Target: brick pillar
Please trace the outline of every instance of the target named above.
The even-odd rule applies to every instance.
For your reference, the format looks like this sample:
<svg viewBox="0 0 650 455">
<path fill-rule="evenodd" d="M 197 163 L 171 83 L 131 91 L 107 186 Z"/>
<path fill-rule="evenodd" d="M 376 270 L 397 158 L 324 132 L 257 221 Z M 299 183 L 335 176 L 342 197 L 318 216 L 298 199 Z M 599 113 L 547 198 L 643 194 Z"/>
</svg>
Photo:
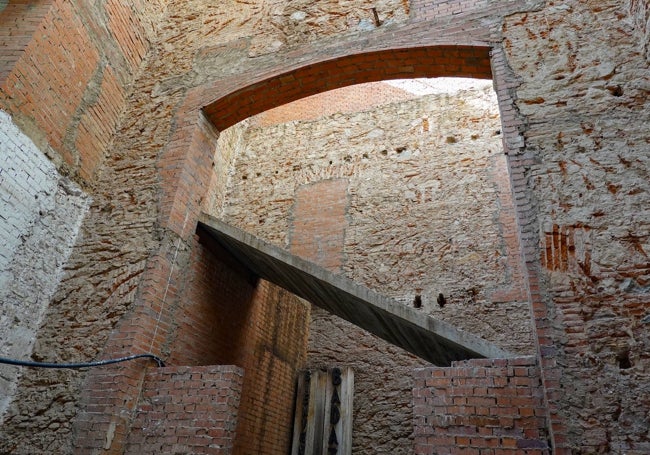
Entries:
<svg viewBox="0 0 650 455">
<path fill-rule="evenodd" d="M 502 119 L 504 148 L 507 156 L 508 168 L 515 207 L 516 221 L 521 248 L 521 255 L 528 294 L 528 300 L 531 304 L 538 356 L 540 360 L 540 375 L 542 380 L 548 420 L 550 441 L 555 455 L 571 454 L 567 441 L 567 427 L 563 417 L 558 410 L 561 370 L 558 365 L 557 360 L 559 353 L 551 335 L 549 300 L 544 298 L 540 277 L 540 256 L 536 214 L 533 205 L 531 192 L 526 176 L 528 168 L 534 164 L 533 157 L 525 153 L 525 141 L 522 133 L 525 129 L 525 120 L 519 113 L 515 106 L 516 88 L 519 84 L 507 62 L 504 50 L 496 45 L 491 52 L 492 70 Z"/>
<path fill-rule="evenodd" d="M 192 239 L 200 211 L 201 199 L 209 184 L 211 163 L 216 145 L 217 135 L 211 126 L 191 105 L 193 100 L 188 100 L 176 117 L 176 129 L 169 144 L 162 154 L 158 170 L 161 182 L 160 223 L 163 233 L 159 249 L 153 252 L 147 263 L 135 302 L 113 331 L 104 350 L 103 357 L 110 358 L 145 352 L 149 352 L 164 358 L 170 351 L 171 336 L 174 328 L 174 309 L 181 297 L 180 293 L 186 283 Z M 147 370 L 152 364 L 147 361 L 137 361 L 89 371 L 80 402 L 80 410 L 74 422 L 75 451 L 80 454 L 101 453 L 122 454 Z"/>
</svg>

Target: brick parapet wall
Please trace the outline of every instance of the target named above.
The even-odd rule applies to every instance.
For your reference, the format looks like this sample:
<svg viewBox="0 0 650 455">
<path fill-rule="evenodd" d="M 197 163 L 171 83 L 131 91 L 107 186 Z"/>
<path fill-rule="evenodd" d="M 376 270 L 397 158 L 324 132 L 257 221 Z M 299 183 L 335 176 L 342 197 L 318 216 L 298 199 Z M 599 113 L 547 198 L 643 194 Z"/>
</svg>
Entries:
<svg viewBox="0 0 650 455">
<path fill-rule="evenodd" d="M 415 453 L 419 455 L 432 454 L 519 454 L 542 455 L 551 453 L 548 441 L 544 392 L 535 358 L 531 357 L 508 359 L 484 359 L 454 362 L 450 368 L 423 368 L 414 371 L 415 383 L 413 391 L 415 435 Z"/>
<path fill-rule="evenodd" d="M 222 454 L 231 454 L 234 442 L 236 425 L 243 380 L 243 369 L 233 366 L 186 366 L 149 369 L 145 375 L 140 399 L 136 410 L 137 414 L 132 425 L 124 454 L 165 453 Z"/>
</svg>

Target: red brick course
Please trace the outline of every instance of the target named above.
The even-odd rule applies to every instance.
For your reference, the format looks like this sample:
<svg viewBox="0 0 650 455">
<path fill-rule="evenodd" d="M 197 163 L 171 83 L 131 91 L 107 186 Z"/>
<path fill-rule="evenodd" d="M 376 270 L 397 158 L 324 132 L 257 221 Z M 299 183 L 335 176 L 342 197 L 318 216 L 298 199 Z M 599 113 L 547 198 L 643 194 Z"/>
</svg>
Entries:
<svg viewBox="0 0 650 455">
<path fill-rule="evenodd" d="M 295 120 L 312 120 L 339 112 L 350 113 L 372 108 L 381 104 L 398 102 L 416 98 L 418 96 L 401 89 L 382 82 L 377 82 L 340 88 L 297 100 L 291 103 L 274 108 L 259 114 L 254 117 L 255 124 L 263 127 Z"/>
<path fill-rule="evenodd" d="M 551 453 L 548 443 L 544 394 L 539 375 L 539 369 L 534 358 L 472 360 L 454 363 L 451 368 L 423 368 L 415 371 L 414 402 L 415 430 L 415 453 L 419 455 L 432 454 L 530 454 L 541 455 Z"/>
<path fill-rule="evenodd" d="M 46 136 L 50 145 L 56 150 L 61 152 L 64 159 L 70 165 L 76 165 L 76 158 L 71 150 L 63 146 L 67 128 L 70 124 L 99 61 L 99 54 L 93 45 L 87 32 L 69 2 L 57 1 L 47 14 L 6 81 L 6 92 L 20 108 L 22 114 L 31 117 Z"/>
<path fill-rule="evenodd" d="M 217 129 L 222 130 L 252 115 L 295 100 L 324 91 L 360 83 L 394 79 L 447 76 L 468 77 L 488 79 L 491 75 L 488 47 L 452 45 L 442 45 L 431 47 L 419 47 L 378 51 L 347 55 L 332 59 L 323 58 L 317 62 L 267 78 L 263 80 L 241 88 L 213 102 L 204 108 L 207 116 Z"/>
<path fill-rule="evenodd" d="M 343 263 L 343 251 L 345 230 L 347 226 L 346 218 L 347 202 L 347 179 L 333 179 L 320 181 L 303 187 L 297 190 L 292 222 L 290 244 L 292 253 L 334 272 L 339 271 Z"/>
<path fill-rule="evenodd" d="M 45 1 L 11 0 L 0 13 L 0 86 L 3 85 L 7 77 L 12 71 L 17 61 L 19 60 L 45 16 L 51 7 L 52 1 Z"/>
<path fill-rule="evenodd" d="M 232 366 L 207 366 L 203 367 L 173 367 L 149 369 L 145 377 L 141 396 L 136 410 L 137 414 L 128 437 L 125 454 L 182 453 L 205 454 L 231 454 L 232 450 L 242 385 L 242 369 Z"/>
</svg>

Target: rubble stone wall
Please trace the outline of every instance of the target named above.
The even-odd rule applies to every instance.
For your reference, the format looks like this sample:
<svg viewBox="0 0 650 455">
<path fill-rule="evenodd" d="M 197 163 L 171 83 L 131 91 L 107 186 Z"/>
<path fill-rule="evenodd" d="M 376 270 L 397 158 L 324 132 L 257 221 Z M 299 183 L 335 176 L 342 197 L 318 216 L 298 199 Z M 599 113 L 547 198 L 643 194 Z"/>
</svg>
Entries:
<svg viewBox="0 0 650 455">
<path fill-rule="evenodd" d="M 305 101 L 280 107 L 294 121 L 267 127 L 258 125 L 254 117 L 240 144 L 223 213 L 223 219 L 333 271 L 339 272 L 373 289 L 486 338 L 513 352 L 534 353 L 529 307 L 526 301 L 508 174 L 502 148 L 497 102 L 490 83 L 482 83 L 475 89 L 448 95 L 429 95 L 417 100 L 398 102 L 406 98 L 400 92 L 392 104 L 386 96 L 396 92 L 387 83 L 382 105 L 368 111 L 362 101 L 357 112 L 334 114 L 311 120 L 301 120 Z M 355 453 L 411 453 L 413 441 L 411 395 L 411 370 L 427 363 L 318 308 L 312 308 L 308 362 L 312 369 L 344 364 L 355 369 L 355 410 L 353 445 Z M 324 95 L 329 110 L 352 110 L 349 99 L 339 104 L 337 90 Z M 442 292 L 447 302 L 442 308 L 436 301 Z M 358 86 L 355 91 L 363 93 L 366 86 Z"/>
<path fill-rule="evenodd" d="M 43 315 L 63 275 L 63 266 L 70 254 L 89 203 L 88 196 L 73 182 L 58 173 L 54 165 L 48 160 L 28 137 L 23 134 L 6 113 L 0 111 L 0 322 L 1 356 L 14 359 L 29 360 Z M 0 369 L 0 422 L 12 399 L 21 370 L 14 366 L 2 365 Z"/>
<path fill-rule="evenodd" d="M 540 12 L 509 17 L 505 25 L 505 48 L 510 66 L 520 79 L 515 106 L 526 120 L 525 147 L 529 159 L 524 175 L 531 192 L 530 209 L 536 213 L 535 240 L 540 245 L 538 256 L 542 270 L 540 283 L 548 318 L 538 321 L 538 339 L 545 344 L 541 355 L 556 357 L 541 368 L 560 368 L 544 383 L 551 406 L 551 417 L 561 416 L 565 426 L 554 424 L 558 445 L 586 453 L 642 453 L 650 450 L 647 377 L 650 366 L 648 325 L 650 300 L 648 250 L 650 243 L 648 228 L 649 181 L 648 140 L 649 100 L 648 62 L 643 55 L 626 5 L 619 2 L 572 2 L 551 2 Z"/>
<path fill-rule="evenodd" d="M 11 1 L 0 12 L 1 32 L 29 36 L 13 47 L 9 72 L 2 75 L 0 106 L 62 174 L 71 177 L 93 200 L 37 335 L 32 356 L 44 360 L 73 362 L 149 349 L 168 356 L 174 325 L 166 323 L 186 280 L 196 220 L 209 183 L 217 128 L 286 101 L 342 85 L 437 71 L 434 75 L 476 71 L 489 78 L 488 49 L 499 99 L 511 98 L 500 107 L 527 278 L 554 453 L 648 452 L 648 402 L 647 267 L 648 122 L 647 1 L 571 0 L 565 2 L 528 0 L 485 1 L 387 2 L 378 6 L 376 23 L 368 2 L 276 2 L 272 0 L 213 2 L 71 2 L 28 2 L 48 8 L 25 16 L 39 23 L 15 21 Z M 114 375 L 108 373 L 25 371 L 0 432 L 0 451 L 20 453 L 70 453 L 74 444 L 83 444 L 88 453 L 123 449 L 145 369 L 139 362 Z M 257 98 L 259 87 L 273 88 L 275 97 Z M 299 74 L 320 78 L 295 83 Z M 74 433 L 68 422 L 79 422 Z M 460 5 L 460 11 L 443 9 Z"/>
</svg>

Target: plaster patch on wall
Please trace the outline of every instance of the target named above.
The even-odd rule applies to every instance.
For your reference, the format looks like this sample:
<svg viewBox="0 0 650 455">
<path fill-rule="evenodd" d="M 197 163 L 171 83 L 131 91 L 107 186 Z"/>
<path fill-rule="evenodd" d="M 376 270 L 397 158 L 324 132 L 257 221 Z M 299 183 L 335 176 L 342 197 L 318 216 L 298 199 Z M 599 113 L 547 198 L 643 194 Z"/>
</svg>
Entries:
<svg viewBox="0 0 650 455">
<path fill-rule="evenodd" d="M 63 275 L 63 268 L 77 237 L 82 220 L 89 206 L 89 197 L 75 184 L 59 174 L 54 166 L 28 137 L 24 135 L 6 112 L 0 111 L 0 337 L 3 341 L 0 345 L 0 356 L 12 358 L 29 359 L 42 317 Z M 1 366 L 0 371 L 0 417 L 4 413 L 12 399 L 21 371 L 14 366 Z"/>
</svg>

